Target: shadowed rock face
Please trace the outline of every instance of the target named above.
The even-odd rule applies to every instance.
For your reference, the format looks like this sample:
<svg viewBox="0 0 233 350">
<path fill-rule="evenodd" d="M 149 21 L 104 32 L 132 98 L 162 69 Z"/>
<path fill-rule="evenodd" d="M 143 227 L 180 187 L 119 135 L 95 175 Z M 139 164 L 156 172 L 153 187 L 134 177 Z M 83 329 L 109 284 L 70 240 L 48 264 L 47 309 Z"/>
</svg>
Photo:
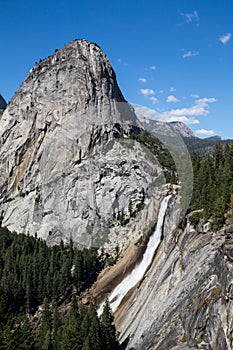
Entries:
<svg viewBox="0 0 233 350">
<path fill-rule="evenodd" d="M 131 106 L 126 103 L 117 84 L 115 74 L 108 60 L 99 47 L 84 40 L 75 40 L 35 66 L 10 102 L 0 121 L 0 170 L 1 214 L 2 224 L 10 229 L 44 237 L 50 245 L 57 243 L 62 239 L 66 242 L 71 236 L 80 246 L 103 245 L 107 240 L 115 246 L 119 243 L 122 247 L 127 241 L 128 228 L 124 227 L 116 228 L 116 220 L 118 212 L 124 210 L 127 215 L 130 200 L 134 210 L 141 200 L 143 188 L 146 193 L 145 214 L 141 213 L 130 224 L 138 226 L 130 229 L 129 236 L 137 237 L 142 234 L 140 226 L 144 228 L 155 219 L 157 201 L 155 181 L 161 174 L 161 170 L 155 158 L 136 142 L 128 139 L 131 132 L 138 132 L 140 126 Z M 151 201 L 147 200 L 150 195 Z M 147 217 L 148 223 L 144 221 Z"/>
<path fill-rule="evenodd" d="M 3 98 L 1 94 L 0 95 L 0 116 L 2 114 L 7 105 L 7 104 L 4 98 Z"/>
</svg>

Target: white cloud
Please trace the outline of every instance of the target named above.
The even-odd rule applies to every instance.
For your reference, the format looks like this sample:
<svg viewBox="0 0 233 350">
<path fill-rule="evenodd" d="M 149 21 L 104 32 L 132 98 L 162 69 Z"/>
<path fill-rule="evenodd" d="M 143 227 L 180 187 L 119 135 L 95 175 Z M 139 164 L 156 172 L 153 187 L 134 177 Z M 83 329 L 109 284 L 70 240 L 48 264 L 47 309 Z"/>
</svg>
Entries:
<svg viewBox="0 0 233 350">
<path fill-rule="evenodd" d="M 171 92 L 175 92 L 176 90 L 176 88 L 172 87 L 168 90 Z"/>
<path fill-rule="evenodd" d="M 138 105 L 134 105 L 134 107 L 135 111 L 138 116 L 142 116 L 149 119 L 152 119 L 160 121 L 165 122 L 179 121 L 189 125 L 192 124 L 199 124 L 199 120 L 195 118 L 189 118 L 184 115 L 182 116 L 173 115 L 170 111 L 164 112 L 160 112 L 157 110 L 148 108 L 148 107 Z"/>
<path fill-rule="evenodd" d="M 143 78 L 139 78 L 138 81 L 142 83 L 146 83 L 147 81 L 147 79 Z"/>
<path fill-rule="evenodd" d="M 196 99 L 200 97 L 199 96 L 198 94 L 192 94 L 191 97 L 196 98 Z"/>
<path fill-rule="evenodd" d="M 196 10 L 192 13 L 181 13 L 180 12 L 181 16 L 185 17 L 186 23 L 191 23 L 195 21 L 195 22 L 199 22 L 200 19 L 197 11 Z"/>
<path fill-rule="evenodd" d="M 196 100 L 196 103 L 201 104 L 203 104 L 208 105 L 206 104 L 211 103 L 216 102 L 216 99 L 215 98 L 204 98 Z"/>
<path fill-rule="evenodd" d="M 197 51 L 189 51 L 185 53 L 184 53 L 182 57 L 184 58 L 198 56 L 199 54 L 199 52 Z"/>
<path fill-rule="evenodd" d="M 168 96 L 166 101 L 168 102 L 166 103 L 172 103 L 170 102 L 175 103 L 179 102 L 179 98 L 178 100 L 174 95 L 170 95 Z"/>
<path fill-rule="evenodd" d="M 159 100 L 155 97 L 153 96 L 149 98 L 153 105 L 154 104 L 155 104 L 159 102 Z"/>
<path fill-rule="evenodd" d="M 155 93 L 153 89 L 140 89 L 140 93 L 145 96 L 154 95 Z"/>
<path fill-rule="evenodd" d="M 152 71 L 156 70 L 156 66 L 149 66 L 151 67 L 146 67 L 145 69 L 146 71 L 151 70 Z"/>
<path fill-rule="evenodd" d="M 211 136 L 215 134 L 215 131 L 214 130 L 200 129 L 198 130 L 196 130 L 195 133 L 197 136 Z"/>
<path fill-rule="evenodd" d="M 175 116 L 187 116 L 185 117 L 195 116 L 195 117 L 208 115 L 209 113 L 209 104 L 217 101 L 216 100 L 215 98 L 203 98 L 195 101 L 194 105 L 190 106 L 190 107 L 172 110 L 168 113 L 172 113 Z"/>
<path fill-rule="evenodd" d="M 224 35 L 219 38 L 219 39 L 222 44 L 226 44 L 231 38 L 232 34 L 230 33 L 228 33 Z"/>
<path fill-rule="evenodd" d="M 123 65 L 126 66 L 129 64 L 122 59 L 123 58 L 118 58 L 117 61 L 118 63 Z"/>
<path fill-rule="evenodd" d="M 188 125 L 193 124 L 200 124 L 198 117 L 205 116 L 209 114 L 209 105 L 217 100 L 214 98 L 203 98 L 195 101 L 195 103 L 189 107 L 183 108 L 173 109 L 166 111 L 161 112 L 155 109 L 151 109 L 147 107 L 139 105 L 134 105 L 135 111 L 137 115 L 141 115 L 147 118 L 167 122 L 176 121 L 180 121 Z"/>
</svg>

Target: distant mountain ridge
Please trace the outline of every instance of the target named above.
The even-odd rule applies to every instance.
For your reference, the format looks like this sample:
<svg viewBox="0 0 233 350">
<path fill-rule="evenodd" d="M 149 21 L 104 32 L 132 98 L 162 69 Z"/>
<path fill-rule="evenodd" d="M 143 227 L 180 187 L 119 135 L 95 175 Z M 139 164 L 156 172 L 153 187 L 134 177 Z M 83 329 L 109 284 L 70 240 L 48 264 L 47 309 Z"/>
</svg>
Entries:
<svg viewBox="0 0 233 350">
<path fill-rule="evenodd" d="M 205 138 L 207 140 L 220 141 L 223 139 L 219 136 L 217 134 L 216 136 L 212 136 Z"/>
<path fill-rule="evenodd" d="M 173 130 L 179 133 L 182 138 L 196 138 L 196 137 L 191 129 L 185 124 L 181 122 L 175 121 L 169 123 Z"/>
<path fill-rule="evenodd" d="M 190 152 L 207 153 L 212 152 L 212 151 L 217 144 L 220 144 L 224 146 L 227 144 L 232 144 L 233 140 L 229 139 L 230 140 L 224 140 L 219 136 L 217 135 L 204 138 L 200 138 L 195 136 L 191 129 L 186 125 L 180 122 L 171 122 L 173 123 L 169 123 L 174 130 L 179 133 L 180 137 L 181 136 Z"/>
<path fill-rule="evenodd" d="M 226 145 L 231 145 L 233 142 L 233 140 L 232 139 L 222 140 L 221 137 L 217 136 L 213 136 L 215 137 L 208 137 L 203 139 L 201 138 L 196 137 L 194 138 L 183 138 L 184 141 L 187 147 L 190 152 L 194 152 L 203 153 L 201 154 L 212 152 L 215 146 L 219 144 L 223 146 L 223 147 Z"/>
<path fill-rule="evenodd" d="M 181 122 L 171 122 L 167 123 L 148 119 L 142 116 L 139 116 L 139 119 L 149 132 L 150 130 L 150 125 L 156 126 L 157 133 L 159 129 L 163 130 L 166 124 L 176 133 L 182 138 L 187 147 L 190 152 L 194 152 L 207 153 L 212 151 L 216 144 L 222 144 L 223 146 L 227 144 L 232 144 L 233 140 L 230 139 L 224 140 L 218 135 L 205 138 L 200 138 L 194 135 L 193 131 L 185 124 Z"/>
</svg>

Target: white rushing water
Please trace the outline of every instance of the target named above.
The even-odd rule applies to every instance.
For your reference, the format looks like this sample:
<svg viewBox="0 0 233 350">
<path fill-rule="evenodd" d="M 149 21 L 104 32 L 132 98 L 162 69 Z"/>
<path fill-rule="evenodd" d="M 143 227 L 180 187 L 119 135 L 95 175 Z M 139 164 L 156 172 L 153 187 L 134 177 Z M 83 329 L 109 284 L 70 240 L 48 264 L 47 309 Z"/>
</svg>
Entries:
<svg viewBox="0 0 233 350">
<path fill-rule="evenodd" d="M 135 267 L 130 274 L 125 277 L 122 281 L 112 292 L 109 297 L 109 301 L 112 311 L 114 312 L 120 304 L 123 298 L 131 288 L 135 286 L 143 277 L 145 273 L 150 265 L 153 259 L 155 251 L 161 241 L 162 232 L 164 219 L 168 203 L 171 196 L 171 194 L 163 199 L 160 206 L 156 228 L 154 232 L 151 236 L 141 262 L 137 265 Z M 103 310 L 103 303 L 98 310 L 98 314 L 101 315 Z"/>
</svg>

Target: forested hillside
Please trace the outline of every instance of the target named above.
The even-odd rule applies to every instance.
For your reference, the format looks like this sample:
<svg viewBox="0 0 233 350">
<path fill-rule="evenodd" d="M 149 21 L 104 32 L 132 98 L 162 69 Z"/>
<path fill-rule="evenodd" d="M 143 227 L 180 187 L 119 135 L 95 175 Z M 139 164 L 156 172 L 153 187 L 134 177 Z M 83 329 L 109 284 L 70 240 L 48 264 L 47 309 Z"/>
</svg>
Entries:
<svg viewBox="0 0 233 350">
<path fill-rule="evenodd" d="M 233 146 L 225 145 L 225 148 L 221 145 L 216 145 L 213 153 L 204 156 L 197 153 L 193 154 L 192 156 L 194 175 L 194 182 L 193 195 L 191 205 L 191 210 L 203 209 L 203 213 L 197 213 L 193 218 L 193 222 L 197 222 L 199 218 L 203 217 L 205 219 L 211 219 L 212 223 L 212 227 L 215 231 L 222 227 L 226 223 L 233 223 Z"/>
<path fill-rule="evenodd" d="M 177 183 L 177 171 L 175 163 L 173 158 L 168 150 L 159 139 L 149 133 L 145 131 L 135 134 L 137 133 L 132 133 L 129 138 L 136 140 L 150 150 L 150 152 L 156 156 L 158 160 L 164 171 L 165 179 L 166 177 L 166 182 L 175 183 L 173 184 Z"/>
<path fill-rule="evenodd" d="M 13 233 L 4 228 L 0 228 L 0 349 L 8 350 L 19 349 L 63 349 L 98 350 L 117 349 L 118 345 L 113 319 L 108 303 L 107 302 L 100 320 L 93 306 L 85 307 L 77 301 L 73 294 L 70 311 L 68 303 L 73 291 L 78 295 L 94 282 L 102 264 L 95 249 L 85 249 L 81 252 L 75 248 L 72 241 L 66 246 L 61 242 L 59 246 L 48 247 L 44 241 L 26 235 Z M 42 312 L 36 312 L 37 308 L 43 303 Z"/>
<path fill-rule="evenodd" d="M 230 144 L 232 143 L 231 140 L 222 140 L 207 138 L 203 138 L 205 139 L 194 137 L 196 138 L 191 138 L 183 137 L 184 141 L 190 153 L 196 152 L 200 153 L 203 155 L 207 153 L 211 153 L 215 146 L 220 144 L 224 147 L 226 144 Z"/>
</svg>

